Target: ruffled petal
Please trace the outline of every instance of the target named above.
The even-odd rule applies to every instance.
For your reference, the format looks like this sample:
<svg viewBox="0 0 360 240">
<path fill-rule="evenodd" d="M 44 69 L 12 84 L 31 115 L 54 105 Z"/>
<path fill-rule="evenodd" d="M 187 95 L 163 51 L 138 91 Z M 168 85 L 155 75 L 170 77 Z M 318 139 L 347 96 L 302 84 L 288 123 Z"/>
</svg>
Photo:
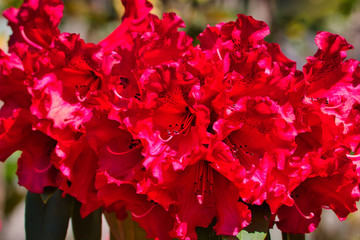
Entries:
<svg viewBox="0 0 360 240">
<path fill-rule="evenodd" d="M 45 187 L 57 187 L 60 179 L 60 174 L 58 170 L 54 167 L 51 161 L 55 147 L 56 141 L 47 136 L 39 131 L 35 131 L 28 135 L 24 142 L 22 149 L 21 147 L 22 152 L 21 156 L 18 161 L 18 166 L 17 173 L 19 180 L 19 185 L 23 186 L 30 191 L 34 193 L 42 193 Z"/>
</svg>

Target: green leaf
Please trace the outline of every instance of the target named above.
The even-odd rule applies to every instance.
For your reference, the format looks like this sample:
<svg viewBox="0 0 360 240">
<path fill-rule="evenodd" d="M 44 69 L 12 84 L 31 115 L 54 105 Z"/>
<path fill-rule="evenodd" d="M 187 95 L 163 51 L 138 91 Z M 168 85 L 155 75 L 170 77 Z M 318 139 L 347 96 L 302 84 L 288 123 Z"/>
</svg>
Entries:
<svg viewBox="0 0 360 240">
<path fill-rule="evenodd" d="M 102 218 L 101 220 L 102 213 L 102 209 L 100 208 L 94 211 L 90 214 L 84 218 L 81 217 L 80 212 L 81 203 L 78 201 L 74 199 L 73 209 L 72 214 L 72 224 L 74 236 L 76 240 L 84 240 L 82 239 L 91 240 L 100 240 L 101 238 L 101 232 Z"/>
<path fill-rule="evenodd" d="M 71 207 L 72 199 L 68 196 L 64 198 L 60 195 L 63 193 L 59 190 L 56 190 L 52 196 L 48 200 L 46 204 L 44 204 L 40 194 L 33 193 L 29 192 L 26 197 L 25 216 L 25 224 L 26 240 L 46 240 L 50 239 L 55 240 L 64 240 L 66 236 Z"/>
<path fill-rule="evenodd" d="M 237 234 L 238 239 L 241 240 L 263 240 L 267 238 L 269 227 L 269 222 L 271 214 L 269 207 L 265 204 L 264 204 L 260 206 L 256 205 L 252 205 L 248 207 L 250 208 L 252 215 L 252 222 L 245 228 Z"/>
<path fill-rule="evenodd" d="M 14 153 L 7 158 L 4 164 L 4 172 L 5 180 L 9 183 L 16 181 L 17 177 L 16 173 L 17 169 L 17 163 L 18 159 L 21 155 L 22 152 L 20 151 L 15 151 Z"/>
</svg>

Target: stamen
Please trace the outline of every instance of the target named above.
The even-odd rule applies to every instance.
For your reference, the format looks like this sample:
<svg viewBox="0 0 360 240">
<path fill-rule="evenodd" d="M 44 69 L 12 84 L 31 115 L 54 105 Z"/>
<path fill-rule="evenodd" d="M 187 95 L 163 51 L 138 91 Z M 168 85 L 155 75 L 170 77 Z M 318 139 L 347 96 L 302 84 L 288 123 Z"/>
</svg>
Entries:
<svg viewBox="0 0 360 240">
<path fill-rule="evenodd" d="M 303 217 L 308 220 L 312 219 L 315 215 L 313 212 L 312 213 L 311 211 L 309 216 L 307 216 L 301 211 L 296 203 L 296 201 L 294 201 L 294 205 L 302 217 Z"/>
<path fill-rule="evenodd" d="M 197 195 L 197 199 L 200 205 L 202 205 L 203 201 L 203 195 Z"/>
<path fill-rule="evenodd" d="M 80 93 L 78 92 L 75 93 L 75 94 L 77 98 L 80 102 L 83 102 L 87 100 L 87 96 L 82 97 Z"/>
<path fill-rule="evenodd" d="M 207 192 L 209 196 L 212 194 L 213 186 L 213 177 L 212 168 L 209 164 L 204 161 L 199 161 L 197 166 L 194 185 L 195 185 L 195 190 L 194 195 L 195 195 L 197 199 L 199 204 L 203 204 L 203 203 Z M 206 165 L 206 166 L 203 165 L 207 164 Z"/>
<path fill-rule="evenodd" d="M 346 155 L 347 157 L 351 159 L 354 158 L 359 158 L 360 156 L 360 154 L 355 155 L 347 154 Z"/>
<path fill-rule="evenodd" d="M 125 98 L 119 94 L 115 88 L 112 89 L 114 93 L 118 98 L 126 100 L 131 100 L 129 98 Z"/>
<path fill-rule="evenodd" d="M 120 152 L 114 152 L 114 151 L 110 149 L 109 145 L 106 145 L 105 147 L 108 152 L 114 155 L 121 156 L 121 155 L 125 155 L 132 151 L 133 149 L 134 148 L 129 148 L 129 149 L 128 151 Z"/>
<path fill-rule="evenodd" d="M 192 123 L 195 117 L 196 116 L 189 111 L 186 114 L 186 116 L 180 119 L 180 121 L 174 124 L 169 124 L 169 128 L 171 129 L 166 129 L 168 135 L 171 136 L 182 134 L 184 135 L 188 133 L 189 130 L 190 132 L 190 126 Z"/>
<path fill-rule="evenodd" d="M 138 93 L 136 93 L 134 97 L 136 99 L 139 101 L 142 99 L 140 97 L 142 96 Z"/>
<path fill-rule="evenodd" d="M 138 218 L 142 218 L 149 214 L 153 209 L 155 206 L 155 204 L 151 206 L 151 208 L 144 213 L 140 215 L 138 215 L 132 212 L 133 213 L 131 213 L 133 217 Z"/>
<path fill-rule="evenodd" d="M 203 203 L 204 197 L 204 181 L 202 179 L 202 171 L 201 173 L 199 169 L 200 176 L 199 181 L 196 187 L 197 188 L 196 192 L 196 196 L 199 204 L 201 205 Z M 201 163 L 200 165 L 202 165 Z"/>
<path fill-rule="evenodd" d="M 213 176 L 213 172 L 210 165 L 208 165 L 209 170 L 208 171 L 208 178 L 209 190 L 209 194 L 212 194 L 213 188 L 213 181 L 214 183 Z"/>
<path fill-rule="evenodd" d="M 238 134 L 234 133 L 235 134 L 230 134 L 225 140 L 224 138 L 224 143 L 228 146 L 232 154 L 235 159 L 239 160 L 240 164 L 244 166 L 247 170 L 251 169 L 251 164 L 247 161 L 245 160 L 248 158 L 244 158 L 244 154 L 247 157 L 253 157 L 254 153 L 246 150 L 247 146 L 246 144 L 242 145 L 240 145 L 238 144 L 243 142 L 243 140 L 239 138 Z"/>
<path fill-rule="evenodd" d="M 220 60 L 224 60 L 223 59 L 219 50 L 219 48 L 216 49 L 218 50 L 216 50 Z"/>
<path fill-rule="evenodd" d="M 43 169 L 39 169 L 35 167 L 35 169 L 34 167 L 35 172 L 39 173 L 43 173 L 50 169 L 50 168 L 52 165 L 53 164 L 49 163 L 48 166 L 47 166 Z"/>
<path fill-rule="evenodd" d="M 20 26 L 20 32 L 25 41 L 32 46 L 41 50 L 44 48 L 39 45 L 35 43 L 28 38 L 25 33 L 24 28 L 23 26 Z"/>
<path fill-rule="evenodd" d="M 168 131 L 169 137 L 167 139 L 163 139 L 161 136 L 161 134 L 158 134 L 159 139 L 163 142 L 168 142 L 172 139 L 174 135 L 170 135 Z"/>
<path fill-rule="evenodd" d="M 199 176 L 200 182 L 203 178 L 203 174 L 204 168 L 202 160 L 200 163 L 199 161 L 199 168 L 200 178 Z"/>
<path fill-rule="evenodd" d="M 344 105 L 345 103 L 346 102 L 342 102 L 336 106 L 325 106 L 325 109 L 335 109 L 340 107 Z"/>
</svg>

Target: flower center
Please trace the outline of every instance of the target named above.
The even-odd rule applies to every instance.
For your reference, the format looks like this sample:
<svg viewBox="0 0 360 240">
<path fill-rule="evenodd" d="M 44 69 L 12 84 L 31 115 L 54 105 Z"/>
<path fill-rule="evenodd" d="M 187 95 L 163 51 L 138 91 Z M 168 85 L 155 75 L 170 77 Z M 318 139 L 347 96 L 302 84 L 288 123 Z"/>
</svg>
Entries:
<svg viewBox="0 0 360 240">
<path fill-rule="evenodd" d="M 228 137 L 224 139 L 225 145 L 226 143 L 232 153 L 233 157 L 239 160 L 240 164 L 246 168 L 246 170 L 250 170 L 252 165 L 250 160 L 252 160 L 253 157 L 254 159 L 254 154 L 255 153 L 250 150 L 249 151 L 248 145 L 244 143 L 244 139 L 242 139 L 236 132 L 232 132 Z"/>
<path fill-rule="evenodd" d="M 75 85 L 75 94 L 79 101 L 82 102 L 88 99 L 88 98 L 91 94 L 93 92 L 99 89 L 100 87 L 101 81 L 100 77 L 96 76 L 96 74 L 90 70 L 89 75 L 88 75 L 82 80 L 84 80 L 83 84 L 79 84 Z"/>
<path fill-rule="evenodd" d="M 167 128 L 166 131 L 170 138 L 170 136 L 172 136 L 181 134 L 186 135 L 190 130 L 190 126 L 193 125 L 193 122 L 195 118 L 195 115 L 190 112 L 187 107 L 187 109 L 186 114 L 176 122 L 174 123 L 170 123 Z"/>
</svg>

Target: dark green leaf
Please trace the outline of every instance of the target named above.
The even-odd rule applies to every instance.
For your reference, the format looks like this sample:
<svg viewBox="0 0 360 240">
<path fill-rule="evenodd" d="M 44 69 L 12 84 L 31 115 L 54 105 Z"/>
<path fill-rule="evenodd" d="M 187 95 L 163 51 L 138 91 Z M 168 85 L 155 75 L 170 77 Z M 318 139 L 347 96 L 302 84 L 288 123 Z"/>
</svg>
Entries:
<svg viewBox="0 0 360 240">
<path fill-rule="evenodd" d="M 26 240 L 46 240 L 50 239 L 55 240 L 64 240 L 66 236 L 72 200 L 69 196 L 64 198 L 60 195 L 63 193 L 59 190 L 56 190 L 52 196 L 49 199 L 46 204 L 44 204 L 40 195 L 41 194 L 32 193 L 28 192 L 26 199 L 25 216 L 25 222 Z"/>
<path fill-rule="evenodd" d="M 26 197 L 25 214 L 25 221 L 26 239 L 28 240 L 43 239 L 43 228 L 46 212 L 46 206 L 43 202 L 39 194 L 28 192 Z"/>
<path fill-rule="evenodd" d="M 132 213 L 128 212 L 128 217 L 122 221 L 121 222 L 123 226 L 125 237 L 126 240 L 146 240 L 146 233 L 144 229 L 139 226 L 139 224 L 132 219 L 131 214 Z"/>
<path fill-rule="evenodd" d="M 285 240 L 305 240 L 305 234 L 294 234 L 286 233 L 282 232 L 282 239 Z"/>
<path fill-rule="evenodd" d="M 234 236 L 223 236 L 222 240 L 238 240 L 238 237 Z"/>
<path fill-rule="evenodd" d="M 241 231 L 237 236 L 239 240 L 263 240 L 267 237 L 269 228 L 269 222 L 271 214 L 268 206 L 264 204 L 260 206 L 256 205 L 252 205 L 249 207 L 251 211 L 252 215 L 252 221 L 249 226 L 248 226 Z"/>
<path fill-rule="evenodd" d="M 78 201 L 74 199 L 74 202 L 72 216 L 72 225 L 75 239 L 78 240 L 84 240 L 82 239 L 91 240 L 100 240 L 101 238 L 101 229 L 102 221 L 101 217 L 102 213 L 102 209 L 98 209 L 93 212 L 84 218 L 81 217 L 80 212 L 81 203 Z"/>
<path fill-rule="evenodd" d="M 129 213 L 127 218 L 121 221 L 117 219 L 115 213 L 111 212 L 104 212 L 104 214 L 106 218 L 110 228 L 111 236 L 111 240 L 146 240 L 146 233 L 144 229 L 140 227 L 138 223 L 133 220 L 130 213 L 128 212 Z"/>
<path fill-rule="evenodd" d="M 216 223 L 216 219 L 214 219 L 210 225 L 206 228 L 200 227 L 196 227 L 196 232 L 198 236 L 198 240 L 220 240 L 223 238 L 220 236 L 216 235 L 216 233 L 213 229 L 213 225 L 214 227 Z"/>
<path fill-rule="evenodd" d="M 115 212 L 108 212 L 104 211 L 104 214 L 109 226 L 111 235 L 111 240 L 125 240 L 124 231 L 123 227 L 120 220 L 117 219 Z"/>
</svg>

